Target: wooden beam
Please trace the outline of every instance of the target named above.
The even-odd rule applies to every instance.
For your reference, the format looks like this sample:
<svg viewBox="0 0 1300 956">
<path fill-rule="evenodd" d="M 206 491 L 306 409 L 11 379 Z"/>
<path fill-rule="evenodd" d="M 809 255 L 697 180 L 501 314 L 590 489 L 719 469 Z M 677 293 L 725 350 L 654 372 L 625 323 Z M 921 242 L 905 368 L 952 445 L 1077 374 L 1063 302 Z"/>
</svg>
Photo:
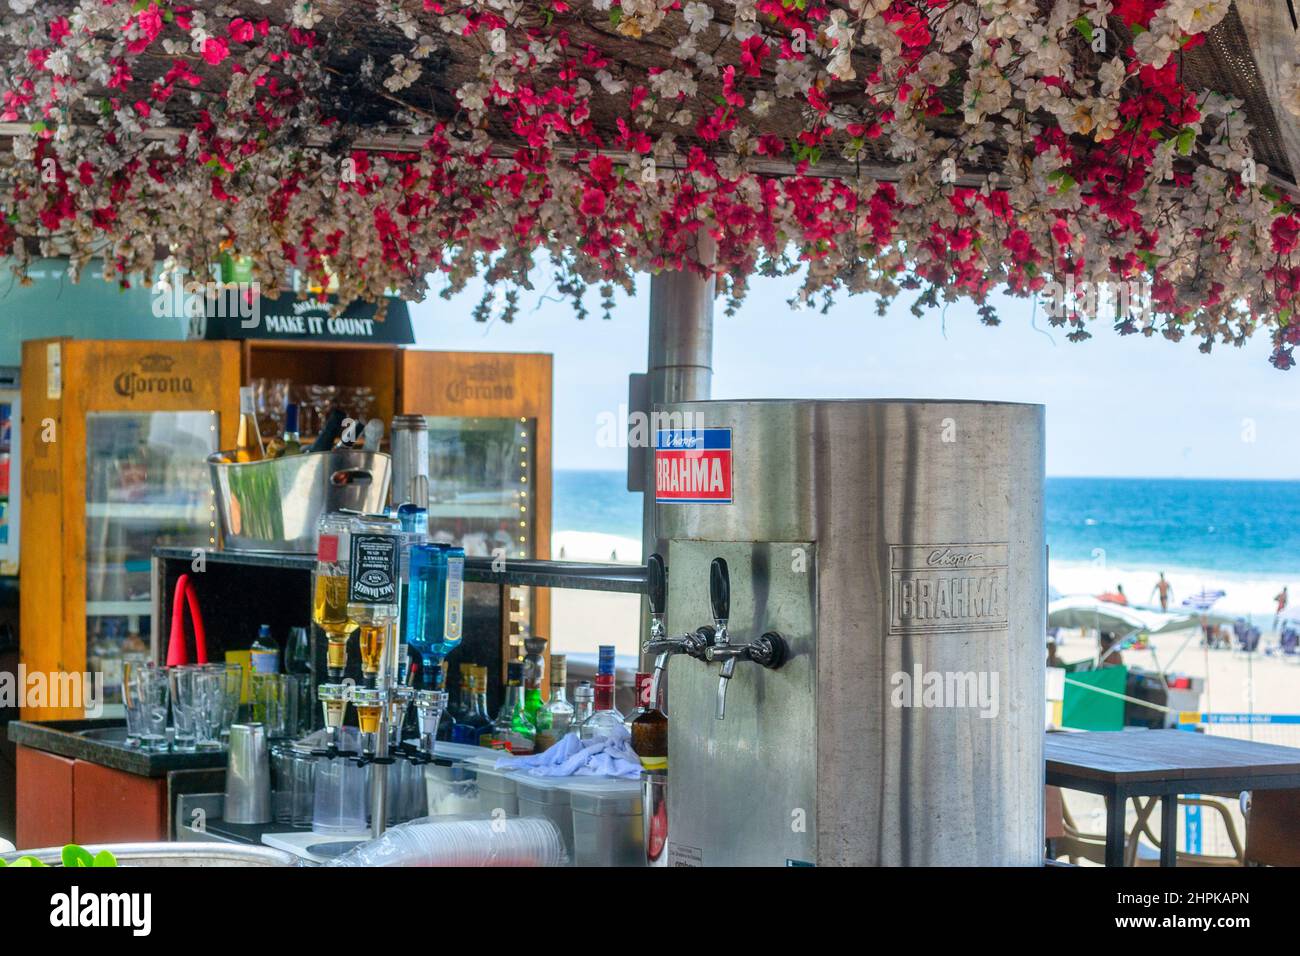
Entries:
<svg viewBox="0 0 1300 956">
<path fill-rule="evenodd" d="M 1249 47 L 1269 101 L 1281 144 L 1294 177 L 1300 178 L 1300 121 L 1281 104 L 1281 68 L 1284 63 L 1296 65 L 1295 28 L 1287 2 L 1280 0 L 1237 0 L 1236 9 L 1249 42 Z M 1297 186 L 1270 172 L 1269 181 L 1293 193 Z M 1260 122 L 1259 118 L 1251 117 L 1253 122 Z"/>
</svg>

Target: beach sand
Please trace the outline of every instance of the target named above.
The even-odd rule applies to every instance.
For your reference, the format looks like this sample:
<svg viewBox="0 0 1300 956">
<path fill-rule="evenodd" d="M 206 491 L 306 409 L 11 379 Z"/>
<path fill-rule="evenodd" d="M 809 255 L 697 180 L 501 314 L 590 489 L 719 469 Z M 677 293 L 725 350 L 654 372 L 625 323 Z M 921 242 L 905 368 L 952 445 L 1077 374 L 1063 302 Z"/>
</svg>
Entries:
<svg viewBox="0 0 1300 956">
<path fill-rule="evenodd" d="M 639 626 L 640 599 L 638 595 L 606 592 L 552 589 L 551 636 L 553 650 L 573 654 L 585 653 L 596 654 L 600 644 L 614 644 L 618 655 L 638 656 L 640 643 Z"/>
<path fill-rule="evenodd" d="M 1199 710 L 1204 713 L 1231 714 L 1300 714 L 1300 663 L 1258 653 L 1247 655 L 1238 651 L 1201 648 L 1199 630 L 1150 638 L 1148 649 L 1124 649 L 1122 662 L 1129 667 L 1180 674 L 1206 679 Z M 1218 725 L 1206 727 L 1208 733 L 1300 748 L 1300 725 Z M 1105 806 L 1102 797 L 1075 791 L 1065 792 L 1066 806 L 1081 831 L 1097 834 L 1105 832 Z M 1201 853 L 1217 855 L 1233 854 L 1225 825 L 1217 812 L 1203 807 L 1199 813 L 1204 832 Z M 1058 656 L 1062 661 L 1077 661 L 1096 654 L 1096 639 L 1090 634 L 1072 630 L 1061 632 Z M 1245 824 L 1236 798 L 1221 797 L 1218 801 L 1228 808 L 1239 839 L 1245 841 Z M 1179 849 L 1186 851 L 1185 808 L 1180 819 Z M 1129 828 L 1136 824 L 1136 814 L 1131 801 L 1128 810 Z M 1151 831 L 1159 833 L 1159 812 L 1151 816 Z M 1275 634 L 1265 631 L 1263 645 L 1275 640 Z"/>
</svg>

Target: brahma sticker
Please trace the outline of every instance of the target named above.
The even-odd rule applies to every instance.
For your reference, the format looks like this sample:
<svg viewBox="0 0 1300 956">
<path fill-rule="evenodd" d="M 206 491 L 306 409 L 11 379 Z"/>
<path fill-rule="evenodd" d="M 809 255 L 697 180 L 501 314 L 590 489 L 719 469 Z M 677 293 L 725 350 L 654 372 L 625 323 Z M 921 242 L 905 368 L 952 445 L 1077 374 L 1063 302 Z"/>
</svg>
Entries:
<svg viewBox="0 0 1300 956">
<path fill-rule="evenodd" d="M 732 432 L 730 428 L 709 428 L 660 430 L 656 432 L 655 459 L 656 503 L 709 503 L 726 504 L 732 502 Z"/>
</svg>

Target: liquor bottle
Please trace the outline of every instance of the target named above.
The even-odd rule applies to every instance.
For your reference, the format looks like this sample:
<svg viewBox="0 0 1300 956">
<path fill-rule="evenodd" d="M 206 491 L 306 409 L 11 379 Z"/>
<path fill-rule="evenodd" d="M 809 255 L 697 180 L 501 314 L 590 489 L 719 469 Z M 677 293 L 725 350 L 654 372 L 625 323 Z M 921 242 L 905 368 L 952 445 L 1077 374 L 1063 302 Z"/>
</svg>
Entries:
<svg viewBox="0 0 1300 956">
<path fill-rule="evenodd" d="M 272 636 L 270 625 L 262 624 L 259 628 L 258 635 L 250 649 L 250 664 L 251 672 L 255 674 L 276 674 L 280 673 L 279 649 Z"/>
<path fill-rule="evenodd" d="M 524 640 L 525 655 L 523 663 L 523 676 L 525 691 L 525 710 L 530 720 L 535 724 L 538 712 L 544 704 L 541 689 L 544 675 L 546 638 L 530 637 Z"/>
<path fill-rule="evenodd" d="M 336 407 L 331 409 L 321 430 L 308 450 L 312 452 L 331 450 L 334 446 L 335 441 L 341 436 L 345 416 L 342 410 Z"/>
<path fill-rule="evenodd" d="M 409 565 L 410 582 L 406 604 L 407 638 L 412 660 L 417 663 L 421 689 L 442 690 L 442 664 L 447 654 L 459 645 L 462 637 L 462 614 L 464 563 L 464 549 L 437 543 L 415 544 L 410 550 Z"/>
<path fill-rule="evenodd" d="M 338 513 L 327 513 L 321 516 L 317 526 L 318 537 L 317 558 L 313 587 L 313 622 L 327 634 L 327 669 L 330 680 L 336 682 L 343 680 L 347 662 L 346 648 L 348 636 L 352 628 L 347 611 L 348 571 L 348 558 L 351 517 Z"/>
<path fill-rule="evenodd" d="M 493 720 L 488 704 L 488 689 L 489 685 L 488 668 L 484 665 L 475 665 L 474 671 L 475 679 L 475 711 L 473 720 L 480 728 L 490 726 Z"/>
<path fill-rule="evenodd" d="M 283 437 L 283 456 L 299 455 L 303 450 L 300 440 L 299 429 L 299 406 L 295 403 L 288 403 L 286 407 L 286 419 Z"/>
<path fill-rule="evenodd" d="M 453 724 L 463 722 L 464 718 L 473 711 L 473 703 L 471 693 L 468 688 L 469 667 L 468 663 L 461 663 L 458 669 L 457 691 L 447 710 L 447 714 L 452 720 Z"/>
<path fill-rule="evenodd" d="M 551 697 L 537 712 L 535 720 L 537 729 L 536 748 L 539 752 L 548 749 L 560 741 L 570 730 L 574 717 L 574 707 L 567 700 L 566 686 L 567 666 L 565 654 L 551 654 Z"/>
<path fill-rule="evenodd" d="M 574 696 L 574 714 L 570 726 L 570 730 L 577 730 L 581 737 L 581 728 L 594 712 L 594 688 L 590 681 L 582 681 L 575 687 Z"/>
<path fill-rule="evenodd" d="M 308 629 L 304 627 L 291 627 L 289 631 L 286 647 L 285 658 L 285 669 L 287 673 L 301 675 L 309 675 L 311 670 L 311 656 Z"/>
<path fill-rule="evenodd" d="M 479 745 L 506 751 L 514 755 L 526 755 L 534 752 L 536 732 L 535 727 L 527 716 L 524 706 L 523 665 L 521 661 L 513 661 L 508 664 L 506 695 L 499 713 L 488 732 L 481 736 Z"/>
<path fill-rule="evenodd" d="M 241 463 L 262 460 L 265 456 L 265 449 L 256 418 L 253 391 L 252 387 L 245 386 L 239 389 L 240 415 L 237 434 L 235 461 Z"/>
<path fill-rule="evenodd" d="M 451 734 L 451 742 L 477 745 L 485 728 L 490 726 L 491 720 L 484 720 L 478 709 L 478 674 L 476 665 L 462 664 L 461 671 L 466 705 L 462 713 L 454 719 Z"/>
<path fill-rule="evenodd" d="M 400 604 L 403 609 L 400 640 L 404 646 L 409 640 L 408 634 L 412 616 L 408 607 L 410 591 L 410 558 L 414 546 L 428 543 L 428 516 L 426 510 L 408 504 L 404 504 L 396 508 L 396 516 L 402 528 L 400 562 Z M 422 662 L 417 654 L 411 659 L 412 669 L 418 675 Z"/>
<path fill-rule="evenodd" d="M 625 727 L 630 734 L 634 720 L 649 708 L 653 681 L 652 673 L 636 672 L 635 677 L 635 708 L 625 716 Z"/>
<path fill-rule="evenodd" d="M 400 558 L 400 525 L 398 520 L 377 515 L 357 515 L 351 520 L 347 608 L 349 621 L 359 628 L 359 644 L 363 677 L 369 686 L 375 686 L 384 654 L 384 646 L 390 632 L 399 634 L 400 608 L 399 598 Z"/>
<path fill-rule="evenodd" d="M 645 682 L 646 705 L 633 721 L 631 727 L 631 745 L 645 771 L 663 772 L 668 770 L 668 718 L 660 708 L 658 700 L 650 700 L 651 679 Z"/>
<path fill-rule="evenodd" d="M 611 645 L 600 645 L 599 650 L 599 660 L 594 691 L 595 696 L 593 713 L 581 725 L 579 731 L 581 739 L 585 740 L 597 737 L 621 737 L 626 731 L 623 714 L 615 707 L 614 701 L 615 679 L 615 648 Z"/>
</svg>

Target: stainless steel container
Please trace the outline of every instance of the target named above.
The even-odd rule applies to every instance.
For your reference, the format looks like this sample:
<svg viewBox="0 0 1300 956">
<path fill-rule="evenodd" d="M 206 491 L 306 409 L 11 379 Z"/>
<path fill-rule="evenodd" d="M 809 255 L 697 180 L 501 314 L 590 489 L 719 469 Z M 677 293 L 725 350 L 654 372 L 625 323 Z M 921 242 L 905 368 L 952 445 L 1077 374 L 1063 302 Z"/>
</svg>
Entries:
<svg viewBox="0 0 1300 956">
<path fill-rule="evenodd" d="M 316 524 L 322 512 L 346 509 L 369 513 L 382 512 L 387 504 L 392 460 L 384 453 L 350 449 L 336 449 L 329 452 L 317 452 L 247 463 L 226 463 L 222 458 L 233 458 L 233 452 L 219 452 L 207 458 L 224 545 L 228 550 L 314 553 Z"/>
<path fill-rule="evenodd" d="M 271 781 L 268 753 L 268 741 L 265 726 L 256 722 L 232 725 L 230 734 L 224 808 L 224 818 L 226 822 L 238 824 L 263 824 L 272 822 Z"/>
<path fill-rule="evenodd" d="M 1042 861 L 1045 606 L 1046 574 L 1043 501 L 1044 417 L 1042 406 L 944 401 L 754 401 L 663 405 L 672 422 L 718 430 L 713 468 L 685 476 L 656 448 L 657 534 L 668 541 L 667 634 L 673 637 L 712 624 L 709 571 L 714 558 L 724 558 L 730 569 L 729 641 L 735 645 L 776 631 L 788 646 L 788 658 L 776 670 L 741 660 L 729 682 L 723 719 L 717 717 L 721 665 L 679 653 L 668 660 L 667 699 L 670 718 L 669 865 L 1038 865 Z M 705 500 L 665 502 L 664 496 L 698 494 Z"/>
<path fill-rule="evenodd" d="M 429 436 L 427 420 L 421 415 L 399 415 L 394 417 L 391 439 L 393 465 L 392 504 L 397 505 L 409 502 L 427 508 L 429 487 Z"/>
</svg>

